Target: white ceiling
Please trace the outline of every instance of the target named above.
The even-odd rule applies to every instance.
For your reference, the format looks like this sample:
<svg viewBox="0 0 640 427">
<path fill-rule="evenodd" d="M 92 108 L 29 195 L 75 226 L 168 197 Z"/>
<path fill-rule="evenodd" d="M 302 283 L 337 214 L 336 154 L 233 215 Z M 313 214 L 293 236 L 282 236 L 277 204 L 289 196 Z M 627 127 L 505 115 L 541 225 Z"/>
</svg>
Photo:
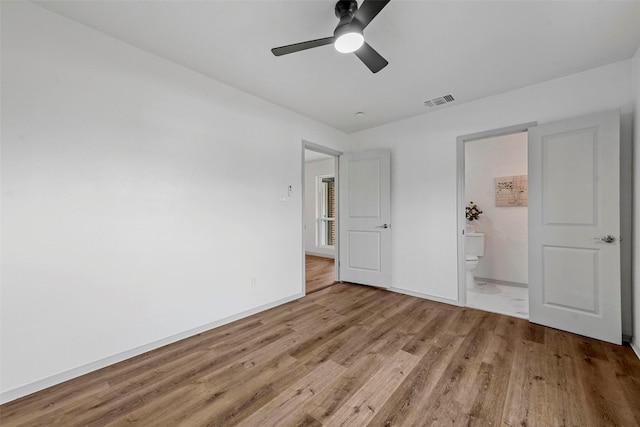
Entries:
<svg viewBox="0 0 640 427">
<path fill-rule="evenodd" d="M 451 93 L 457 99 L 453 105 L 630 58 L 640 45 L 640 1 L 617 2 L 555 1 L 418 1 L 392 0 L 365 30 L 365 38 L 390 64 L 374 75 L 352 54 L 340 54 L 330 45 L 280 57 L 273 56 L 269 49 L 278 46 L 330 36 L 338 21 L 333 12 L 335 1 L 175 1 L 63 1 L 47 0 L 36 4 L 131 44 L 252 94 L 348 133 L 431 111 L 422 103 L 426 100 Z M 354 115 L 359 111 L 366 113 L 361 118 Z"/>
</svg>

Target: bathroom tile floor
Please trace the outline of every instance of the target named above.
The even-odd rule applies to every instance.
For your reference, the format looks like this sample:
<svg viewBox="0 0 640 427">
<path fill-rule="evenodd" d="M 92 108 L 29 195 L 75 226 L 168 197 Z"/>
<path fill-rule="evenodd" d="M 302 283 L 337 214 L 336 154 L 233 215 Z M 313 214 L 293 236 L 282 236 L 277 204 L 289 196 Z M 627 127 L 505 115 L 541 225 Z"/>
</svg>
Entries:
<svg viewBox="0 0 640 427">
<path fill-rule="evenodd" d="M 474 289 L 467 289 L 467 306 L 483 310 L 525 319 L 529 318 L 528 288 L 512 286 L 487 282 L 476 282 Z"/>
</svg>

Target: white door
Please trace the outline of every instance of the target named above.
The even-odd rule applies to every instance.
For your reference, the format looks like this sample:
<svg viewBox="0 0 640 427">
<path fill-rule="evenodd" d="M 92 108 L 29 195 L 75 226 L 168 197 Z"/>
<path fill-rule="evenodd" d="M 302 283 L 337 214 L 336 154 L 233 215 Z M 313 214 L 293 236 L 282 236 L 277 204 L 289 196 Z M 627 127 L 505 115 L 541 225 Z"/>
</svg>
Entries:
<svg viewBox="0 0 640 427">
<path fill-rule="evenodd" d="M 391 232 L 390 211 L 390 152 L 386 149 L 341 155 L 339 163 L 339 190 L 340 265 L 340 281 L 371 285 L 386 288 L 390 287 L 390 237 Z"/>
<path fill-rule="evenodd" d="M 536 323 L 614 343 L 621 344 L 621 317 L 619 171 L 619 112 L 609 112 L 556 122 L 531 128 L 529 133 L 529 279 L 530 321 Z"/>
</svg>

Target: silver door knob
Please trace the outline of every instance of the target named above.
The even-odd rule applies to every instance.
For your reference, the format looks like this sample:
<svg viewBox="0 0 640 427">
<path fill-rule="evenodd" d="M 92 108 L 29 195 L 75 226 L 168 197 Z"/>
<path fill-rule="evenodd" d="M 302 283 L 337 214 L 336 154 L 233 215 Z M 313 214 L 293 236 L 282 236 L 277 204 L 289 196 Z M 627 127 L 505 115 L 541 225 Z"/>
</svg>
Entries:
<svg viewBox="0 0 640 427">
<path fill-rule="evenodd" d="M 374 227 L 377 228 L 381 228 L 385 229 L 389 228 L 389 224 L 384 224 L 382 225 Z"/>
<path fill-rule="evenodd" d="M 604 235 L 600 240 L 606 243 L 613 243 L 617 240 L 616 239 L 614 236 L 610 235 Z"/>
</svg>

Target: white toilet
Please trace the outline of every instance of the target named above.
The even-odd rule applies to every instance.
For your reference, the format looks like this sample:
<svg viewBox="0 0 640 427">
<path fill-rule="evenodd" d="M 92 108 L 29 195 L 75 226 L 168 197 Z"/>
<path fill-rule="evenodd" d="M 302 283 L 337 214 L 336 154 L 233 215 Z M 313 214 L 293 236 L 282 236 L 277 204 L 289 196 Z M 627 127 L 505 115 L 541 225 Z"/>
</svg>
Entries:
<svg viewBox="0 0 640 427">
<path fill-rule="evenodd" d="M 465 261 L 467 289 L 471 289 L 474 288 L 474 277 L 473 273 L 477 266 L 479 261 L 479 257 L 484 255 L 485 239 L 484 233 L 478 232 L 467 232 L 465 235 Z"/>
</svg>

